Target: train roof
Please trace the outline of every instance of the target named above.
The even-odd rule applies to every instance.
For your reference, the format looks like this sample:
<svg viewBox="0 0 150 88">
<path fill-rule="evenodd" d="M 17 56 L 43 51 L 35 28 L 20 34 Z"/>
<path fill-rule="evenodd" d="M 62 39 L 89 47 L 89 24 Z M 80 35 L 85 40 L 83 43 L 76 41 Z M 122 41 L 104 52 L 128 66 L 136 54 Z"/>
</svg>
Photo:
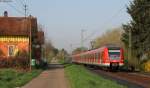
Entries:
<svg viewBox="0 0 150 88">
<path fill-rule="evenodd" d="M 116 45 L 110 44 L 108 45 L 106 45 L 102 47 L 95 49 L 84 52 L 78 54 L 72 55 L 75 56 L 82 55 L 86 54 L 93 53 L 104 50 L 106 48 L 113 50 L 114 49 L 120 49 L 121 47 Z"/>
</svg>

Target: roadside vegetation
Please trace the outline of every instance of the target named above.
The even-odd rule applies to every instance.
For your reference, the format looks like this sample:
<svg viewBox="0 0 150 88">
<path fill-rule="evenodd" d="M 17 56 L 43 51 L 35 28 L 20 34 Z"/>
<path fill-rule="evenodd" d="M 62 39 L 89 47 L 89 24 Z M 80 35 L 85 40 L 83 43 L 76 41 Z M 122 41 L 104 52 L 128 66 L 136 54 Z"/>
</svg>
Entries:
<svg viewBox="0 0 150 88">
<path fill-rule="evenodd" d="M 117 84 L 116 82 L 105 79 L 95 74 L 90 72 L 83 67 L 78 65 L 73 65 L 69 64 L 65 66 L 65 72 L 67 77 L 68 77 L 70 84 L 71 88 L 125 88 L 127 87 Z"/>
<path fill-rule="evenodd" d="M 62 58 L 63 59 L 59 59 L 58 63 L 63 64 L 65 64 L 65 60 Z"/>
<path fill-rule="evenodd" d="M 62 49 L 61 51 L 60 49 L 56 57 L 58 59 L 58 63 L 63 64 L 65 64 L 67 62 L 66 59 L 69 55 L 65 49 Z"/>
<path fill-rule="evenodd" d="M 129 65 L 131 65 L 137 68 L 140 68 L 140 70 L 148 71 L 149 70 L 148 67 L 144 67 L 146 66 L 150 66 L 146 64 L 149 63 L 150 59 L 150 47 L 149 42 L 150 44 L 149 38 L 150 40 L 149 32 L 150 34 L 150 28 L 149 24 L 150 20 L 150 13 L 149 11 L 150 9 L 148 5 L 149 5 L 150 1 L 146 0 L 132 0 L 127 8 L 127 11 L 130 16 L 131 16 L 132 20 L 131 19 L 129 23 L 123 24 L 123 28 L 124 32 L 122 35 L 122 40 L 125 46 L 128 50 L 128 52 L 131 52 L 132 62 L 129 61 Z M 130 47 L 128 46 L 131 45 Z M 130 57 L 129 59 L 131 59 Z"/>
<path fill-rule="evenodd" d="M 30 81 L 35 77 L 39 75 L 42 71 L 43 70 L 33 70 L 30 72 L 25 72 L 17 71 L 13 69 L 0 69 L 0 88 L 13 88 L 20 87 L 24 85 Z"/>
<path fill-rule="evenodd" d="M 115 28 L 110 30 L 106 30 L 108 31 L 106 32 L 102 35 L 96 38 L 94 41 L 93 47 L 96 48 L 98 48 L 108 44 L 113 44 L 118 45 L 122 47 L 123 47 L 123 42 L 121 41 L 121 37 L 123 36 L 121 36 L 123 32 L 123 30 L 120 26 L 119 28 Z"/>
<path fill-rule="evenodd" d="M 108 31 L 101 36 L 97 37 L 94 41 L 94 48 L 97 48 L 107 44 L 115 44 L 120 46 L 124 48 L 125 54 L 124 52 L 125 56 L 126 66 L 128 69 L 147 72 L 150 72 L 150 35 L 149 37 L 150 29 L 150 25 L 149 27 L 150 19 L 150 13 L 149 11 L 150 9 L 148 5 L 149 5 L 150 1 L 146 0 L 134 0 L 130 2 L 130 3 L 127 7 L 127 12 L 130 16 L 132 19 L 127 23 L 122 25 L 122 27 L 113 29 Z"/>
<path fill-rule="evenodd" d="M 59 51 L 58 49 L 53 46 L 51 41 L 50 40 L 46 40 L 48 41 L 45 41 L 45 48 L 46 46 L 45 50 L 44 54 L 45 52 L 45 57 L 48 63 L 50 63 L 52 59 L 52 58 L 56 57 Z"/>
</svg>

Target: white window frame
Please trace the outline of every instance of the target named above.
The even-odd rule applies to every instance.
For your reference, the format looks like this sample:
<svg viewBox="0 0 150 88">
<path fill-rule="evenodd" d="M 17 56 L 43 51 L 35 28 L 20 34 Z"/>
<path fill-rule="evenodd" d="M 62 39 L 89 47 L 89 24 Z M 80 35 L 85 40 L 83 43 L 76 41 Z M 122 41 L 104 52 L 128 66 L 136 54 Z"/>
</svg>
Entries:
<svg viewBox="0 0 150 88">
<path fill-rule="evenodd" d="M 8 57 L 14 56 L 15 46 L 16 45 L 8 45 Z M 10 47 L 13 47 L 13 55 L 10 55 L 9 51 Z"/>
</svg>

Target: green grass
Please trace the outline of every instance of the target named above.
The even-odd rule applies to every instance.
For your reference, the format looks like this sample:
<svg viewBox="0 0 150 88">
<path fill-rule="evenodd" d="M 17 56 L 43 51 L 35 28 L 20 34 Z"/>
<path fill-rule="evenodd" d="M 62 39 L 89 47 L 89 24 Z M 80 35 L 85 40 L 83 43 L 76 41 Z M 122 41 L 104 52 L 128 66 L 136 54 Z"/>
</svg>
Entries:
<svg viewBox="0 0 150 88">
<path fill-rule="evenodd" d="M 62 59 L 60 59 L 57 61 L 61 64 L 65 64 L 65 60 L 61 58 Z"/>
<path fill-rule="evenodd" d="M 39 75 L 42 71 L 43 70 L 33 70 L 30 72 L 19 72 L 13 69 L 1 69 L 0 72 L 0 88 L 13 88 L 20 87 L 24 85 L 34 78 L 35 77 Z"/>
<path fill-rule="evenodd" d="M 83 67 L 78 65 L 66 65 L 65 67 L 65 71 L 66 75 L 68 78 L 69 79 L 71 88 L 125 88 L 127 87 L 117 84 L 116 82 L 105 79 L 95 74 L 90 72 Z"/>
</svg>

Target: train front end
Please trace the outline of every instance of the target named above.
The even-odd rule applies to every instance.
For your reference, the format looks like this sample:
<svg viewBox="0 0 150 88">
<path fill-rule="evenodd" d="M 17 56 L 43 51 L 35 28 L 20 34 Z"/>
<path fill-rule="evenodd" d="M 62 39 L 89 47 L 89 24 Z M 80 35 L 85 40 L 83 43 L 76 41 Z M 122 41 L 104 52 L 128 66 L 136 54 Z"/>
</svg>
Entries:
<svg viewBox="0 0 150 88">
<path fill-rule="evenodd" d="M 111 70 L 112 69 L 117 69 L 122 66 L 124 65 L 124 60 L 123 49 L 119 47 L 110 47 L 106 50 L 108 50 L 108 56 L 107 54 L 108 57 L 107 58 L 109 62 Z"/>
</svg>

